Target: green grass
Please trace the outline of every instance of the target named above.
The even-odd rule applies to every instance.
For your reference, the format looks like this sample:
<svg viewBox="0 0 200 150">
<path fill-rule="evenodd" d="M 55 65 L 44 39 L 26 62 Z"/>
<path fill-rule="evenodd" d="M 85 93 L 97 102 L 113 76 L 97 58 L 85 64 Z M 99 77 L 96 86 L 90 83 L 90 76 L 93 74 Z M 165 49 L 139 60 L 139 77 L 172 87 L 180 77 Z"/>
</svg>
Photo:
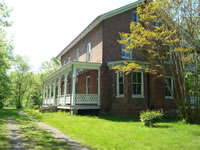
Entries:
<svg viewBox="0 0 200 150">
<path fill-rule="evenodd" d="M 20 131 L 20 133 L 23 133 L 22 138 L 24 142 L 25 140 L 24 145 L 25 149 L 41 150 L 45 149 L 46 150 L 55 150 L 66 149 L 67 147 L 67 143 L 65 142 L 61 142 L 54 139 L 52 135 L 46 131 L 45 131 L 37 126 L 37 124 L 33 122 L 25 116 L 18 115 L 18 111 L 14 109 L 2 109 L 4 110 L 0 110 L 0 150 L 5 150 L 9 148 L 10 146 L 9 139 L 7 135 L 8 134 L 6 124 L 7 126 L 7 123 L 5 119 L 9 117 L 10 118 L 16 121 Z M 1 122 L 1 121 L 4 123 L 3 125 Z"/>
<path fill-rule="evenodd" d="M 0 150 L 7 150 L 9 147 L 10 146 L 8 136 L 7 137 L 8 132 L 7 127 L 7 123 L 5 119 L 7 115 L 5 111 L 1 111 L 0 109 Z"/>
<path fill-rule="evenodd" d="M 93 148 L 102 149 L 113 149 L 130 150 L 134 149 L 149 150 L 200 150 L 200 125 L 187 125 L 180 121 L 164 121 L 161 123 L 157 123 L 154 128 L 148 128 L 143 126 L 137 119 L 125 118 L 120 118 L 108 116 L 97 117 L 93 116 L 70 116 L 69 114 L 60 112 L 56 113 L 46 113 L 42 114 L 32 110 L 25 110 L 30 114 L 37 119 L 42 121 L 58 129 L 66 134 L 72 138 L 78 140 L 87 145 Z"/>
</svg>

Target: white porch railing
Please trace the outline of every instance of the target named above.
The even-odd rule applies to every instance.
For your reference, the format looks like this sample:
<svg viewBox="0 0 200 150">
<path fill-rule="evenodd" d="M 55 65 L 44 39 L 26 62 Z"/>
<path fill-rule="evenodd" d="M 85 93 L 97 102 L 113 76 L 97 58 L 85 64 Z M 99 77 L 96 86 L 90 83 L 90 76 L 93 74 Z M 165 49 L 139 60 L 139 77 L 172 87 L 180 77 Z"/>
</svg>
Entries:
<svg viewBox="0 0 200 150">
<path fill-rule="evenodd" d="M 98 102 L 98 95 L 96 94 L 76 94 L 75 97 L 75 103 L 78 104 L 97 104 Z"/>
<path fill-rule="evenodd" d="M 70 100 L 71 94 L 67 94 L 66 96 L 61 96 L 58 98 L 57 105 L 65 105 L 70 104 Z"/>
<path fill-rule="evenodd" d="M 54 103 L 54 99 L 52 98 L 48 99 L 45 99 L 43 103 L 45 105 L 53 105 Z"/>
<path fill-rule="evenodd" d="M 75 97 L 75 104 L 98 104 L 98 95 L 96 94 L 76 94 Z M 57 97 L 57 105 L 63 105 L 61 106 L 68 105 L 70 104 L 71 94 L 67 94 L 66 96 L 60 96 L 58 99 Z M 46 105 L 51 105 L 56 104 L 55 102 L 54 104 L 54 100 L 53 98 L 51 99 L 45 99 L 43 104 Z"/>
</svg>

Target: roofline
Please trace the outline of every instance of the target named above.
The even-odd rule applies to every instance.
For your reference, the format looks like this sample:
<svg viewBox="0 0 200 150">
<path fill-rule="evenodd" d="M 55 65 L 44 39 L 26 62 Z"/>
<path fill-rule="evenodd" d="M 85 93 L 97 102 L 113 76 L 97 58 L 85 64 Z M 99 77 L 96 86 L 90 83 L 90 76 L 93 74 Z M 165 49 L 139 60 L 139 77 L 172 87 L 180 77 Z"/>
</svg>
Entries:
<svg viewBox="0 0 200 150">
<path fill-rule="evenodd" d="M 66 47 L 55 57 L 57 58 L 63 56 L 64 54 L 65 53 L 76 44 L 92 30 L 102 22 L 102 21 L 111 17 L 119 14 L 129 10 L 130 9 L 134 8 L 139 4 L 145 1 L 146 0 L 139 0 L 137 1 L 132 3 L 121 7 L 108 12 L 101 15 L 94 19 L 80 34 Z"/>
</svg>

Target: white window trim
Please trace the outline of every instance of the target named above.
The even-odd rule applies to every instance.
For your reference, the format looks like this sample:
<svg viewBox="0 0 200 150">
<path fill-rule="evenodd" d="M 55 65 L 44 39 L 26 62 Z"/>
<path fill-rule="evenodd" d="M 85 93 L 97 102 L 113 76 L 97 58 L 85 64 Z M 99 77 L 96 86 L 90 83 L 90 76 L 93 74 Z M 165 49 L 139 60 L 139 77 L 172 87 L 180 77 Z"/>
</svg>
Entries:
<svg viewBox="0 0 200 150">
<path fill-rule="evenodd" d="M 130 57 L 128 57 L 121 55 L 121 58 L 126 59 L 132 59 L 132 50 L 127 50 L 130 51 Z M 120 50 L 123 51 L 123 49 Z"/>
<path fill-rule="evenodd" d="M 91 55 L 92 47 L 91 42 L 88 42 L 87 45 L 87 50 L 86 61 L 89 62 L 91 61 Z M 89 50 L 88 46 L 89 47 L 90 44 L 90 52 Z"/>
<path fill-rule="evenodd" d="M 80 54 L 80 50 L 79 47 L 76 51 L 76 60 L 79 61 Z"/>
<path fill-rule="evenodd" d="M 71 57 L 68 57 L 68 63 L 72 62 L 71 61 Z"/>
<path fill-rule="evenodd" d="M 90 77 L 91 76 L 86 76 L 86 94 L 89 94 L 88 85 L 88 80 Z"/>
<path fill-rule="evenodd" d="M 134 22 L 133 15 L 132 17 L 133 23 L 137 24 L 139 21 L 139 16 L 137 12 L 138 11 L 133 11 L 132 16 L 135 12 L 137 15 L 137 22 Z"/>
<path fill-rule="evenodd" d="M 117 76 L 117 96 L 115 97 L 119 98 L 123 98 L 124 96 L 124 94 L 119 94 L 119 75 L 120 73 L 118 71 Z M 124 73 L 122 73 L 123 77 L 123 85 L 124 85 Z M 123 89 L 123 91 L 124 91 L 124 90 Z M 123 87 L 124 87 L 124 86 L 123 86 Z"/>
<path fill-rule="evenodd" d="M 159 26 L 158 21 L 153 21 L 153 23 L 152 23 L 154 28 Z M 155 24 L 154 25 L 154 23 L 155 23 Z"/>
<path fill-rule="evenodd" d="M 132 74 L 132 82 L 131 80 L 132 84 L 131 83 L 133 89 L 133 72 L 140 72 L 142 77 L 141 78 L 142 81 L 141 86 L 141 95 L 135 94 L 132 93 L 132 98 L 144 98 L 144 73 L 141 71 L 133 71 Z"/>
<path fill-rule="evenodd" d="M 172 91 L 171 95 L 173 96 L 165 96 L 165 99 L 173 99 L 174 93 L 174 88 L 173 81 L 173 77 L 171 76 L 166 76 L 166 78 L 170 78 L 171 80 L 171 93 Z M 166 87 L 165 86 L 165 88 L 166 88 Z M 166 94 L 166 93 L 165 92 L 165 94 Z"/>
</svg>

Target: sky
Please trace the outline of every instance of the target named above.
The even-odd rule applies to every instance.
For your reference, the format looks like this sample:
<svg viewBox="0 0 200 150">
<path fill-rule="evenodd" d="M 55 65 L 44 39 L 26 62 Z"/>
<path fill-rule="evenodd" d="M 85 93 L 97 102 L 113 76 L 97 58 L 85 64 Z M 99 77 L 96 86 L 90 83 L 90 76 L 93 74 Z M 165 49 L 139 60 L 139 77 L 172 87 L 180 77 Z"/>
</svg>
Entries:
<svg viewBox="0 0 200 150">
<path fill-rule="evenodd" d="M 37 71 L 39 68 L 41 63 L 49 60 L 53 57 L 56 57 L 76 36 L 86 28 L 88 24 L 92 22 L 96 17 L 102 14 L 125 5 L 137 0 L 5 0 L 6 4 L 12 9 L 10 20 L 12 20 L 13 24 L 8 30 L 8 36 L 13 39 L 13 43 L 14 47 L 13 51 L 15 55 L 19 55 L 28 57 L 31 66 L 33 71 Z"/>
</svg>

